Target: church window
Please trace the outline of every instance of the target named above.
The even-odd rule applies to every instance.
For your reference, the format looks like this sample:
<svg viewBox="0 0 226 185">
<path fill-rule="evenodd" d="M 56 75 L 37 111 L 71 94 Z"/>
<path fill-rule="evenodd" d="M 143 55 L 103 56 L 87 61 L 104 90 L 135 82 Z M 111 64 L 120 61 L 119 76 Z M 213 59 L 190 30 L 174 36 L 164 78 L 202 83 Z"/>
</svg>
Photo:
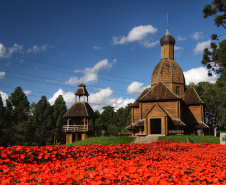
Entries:
<svg viewBox="0 0 226 185">
<path fill-rule="evenodd" d="M 180 94 L 180 86 L 176 86 L 176 94 Z"/>
</svg>

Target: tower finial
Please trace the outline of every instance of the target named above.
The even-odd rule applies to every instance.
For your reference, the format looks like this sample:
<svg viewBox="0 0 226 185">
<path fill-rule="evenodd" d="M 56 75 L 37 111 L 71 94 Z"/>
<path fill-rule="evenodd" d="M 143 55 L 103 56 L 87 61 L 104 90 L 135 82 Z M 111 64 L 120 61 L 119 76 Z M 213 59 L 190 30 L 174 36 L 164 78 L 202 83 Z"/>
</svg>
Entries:
<svg viewBox="0 0 226 185">
<path fill-rule="evenodd" d="M 168 27 L 168 12 L 167 14 L 167 29 Z"/>
<path fill-rule="evenodd" d="M 170 35 L 168 25 L 168 12 L 167 14 L 167 26 L 166 35 Z"/>
</svg>

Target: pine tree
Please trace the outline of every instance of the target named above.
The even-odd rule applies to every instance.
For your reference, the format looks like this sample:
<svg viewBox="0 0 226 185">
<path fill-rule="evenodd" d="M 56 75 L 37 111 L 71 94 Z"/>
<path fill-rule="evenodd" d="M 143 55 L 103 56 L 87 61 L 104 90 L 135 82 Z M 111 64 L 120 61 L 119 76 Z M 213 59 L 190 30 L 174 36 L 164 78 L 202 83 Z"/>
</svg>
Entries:
<svg viewBox="0 0 226 185">
<path fill-rule="evenodd" d="M 53 139 L 55 126 L 54 123 L 53 114 L 53 110 L 51 106 L 48 101 L 47 102 L 46 96 L 42 96 L 41 98 L 35 107 L 32 123 L 32 124 L 34 131 L 34 140 L 33 144 L 35 145 L 39 144 L 40 146 L 48 144 L 53 144 Z"/>
<path fill-rule="evenodd" d="M 7 126 L 8 126 L 6 121 L 5 108 L 3 104 L 2 98 L 0 94 L 0 116 L 1 114 L 0 119 L 0 137 L 1 135 L 0 140 L 0 146 L 6 146 L 8 145 L 8 141 Z"/>
<path fill-rule="evenodd" d="M 14 91 L 9 97 L 6 101 L 6 112 L 5 112 L 7 124 L 8 124 L 7 129 L 6 131 L 10 140 L 9 139 L 9 144 L 12 145 L 25 145 L 27 144 L 26 140 L 27 140 L 28 129 L 29 123 L 29 102 L 25 93 L 23 92 L 21 87 L 17 87 Z"/>
<path fill-rule="evenodd" d="M 59 95 L 57 99 L 55 101 L 53 105 L 53 115 L 55 124 L 54 135 L 54 144 L 56 144 L 62 140 L 63 138 L 61 137 L 63 137 L 61 133 L 61 125 L 63 121 L 63 124 L 66 124 L 66 120 L 64 118 L 63 120 L 63 115 L 65 114 L 67 110 L 65 101 L 64 100 L 62 95 Z"/>
</svg>

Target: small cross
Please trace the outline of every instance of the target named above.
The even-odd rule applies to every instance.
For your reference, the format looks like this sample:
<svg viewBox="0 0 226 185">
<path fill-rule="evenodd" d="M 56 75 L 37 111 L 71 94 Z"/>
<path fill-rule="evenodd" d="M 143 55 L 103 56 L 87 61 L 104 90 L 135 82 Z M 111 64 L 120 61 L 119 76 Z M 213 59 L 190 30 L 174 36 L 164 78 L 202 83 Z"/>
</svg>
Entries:
<svg viewBox="0 0 226 185">
<path fill-rule="evenodd" d="M 225 137 L 222 137 L 222 141 L 224 141 L 226 145 L 226 134 Z"/>
</svg>

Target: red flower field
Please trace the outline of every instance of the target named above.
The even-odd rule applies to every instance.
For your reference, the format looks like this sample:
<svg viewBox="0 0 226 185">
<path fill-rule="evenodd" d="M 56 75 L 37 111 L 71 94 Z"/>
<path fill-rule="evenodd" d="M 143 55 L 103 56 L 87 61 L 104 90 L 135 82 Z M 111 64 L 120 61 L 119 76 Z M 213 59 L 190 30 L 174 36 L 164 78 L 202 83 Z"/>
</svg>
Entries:
<svg viewBox="0 0 226 185">
<path fill-rule="evenodd" d="M 98 145 L 76 146 L 56 146 L 34 147 L 15 146 L 5 148 L 0 146 L 0 184 L 7 184 L 68 184 L 148 184 L 226 184 L 226 146 L 215 144 L 188 144 L 176 142 L 163 141 L 160 141 L 149 144 L 134 144 L 112 145 Z"/>
</svg>

